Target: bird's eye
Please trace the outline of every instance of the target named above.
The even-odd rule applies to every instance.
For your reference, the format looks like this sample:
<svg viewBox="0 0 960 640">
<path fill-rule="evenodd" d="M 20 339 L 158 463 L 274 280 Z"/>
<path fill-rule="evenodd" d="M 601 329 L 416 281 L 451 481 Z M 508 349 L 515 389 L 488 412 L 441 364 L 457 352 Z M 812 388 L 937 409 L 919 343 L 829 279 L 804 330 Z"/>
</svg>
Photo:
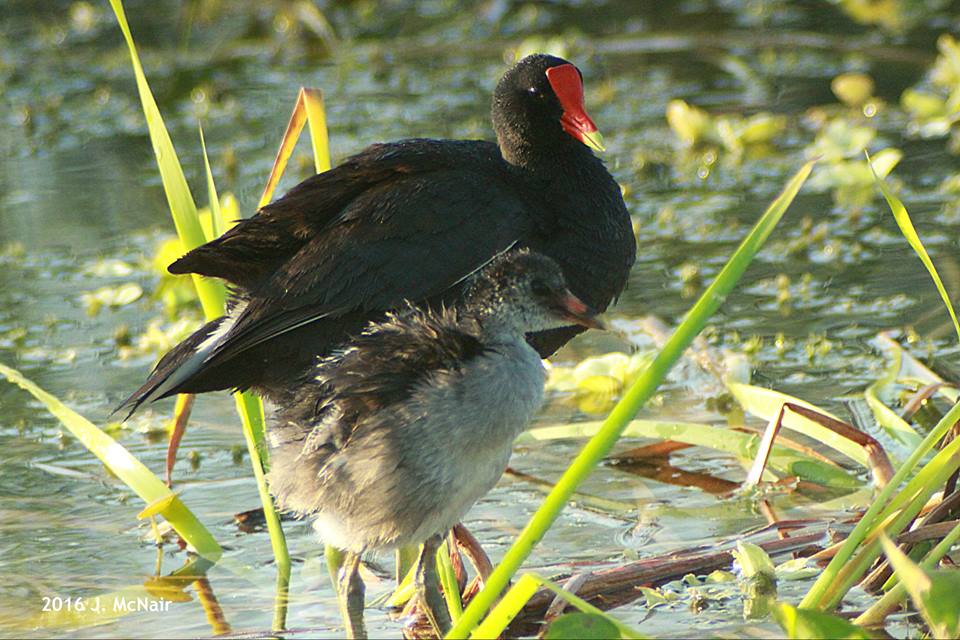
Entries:
<svg viewBox="0 0 960 640">
<path fill-rule="evenodd" d="M 531 290 L 535 295 L 540 296 L 546 296 L 550 294 L 550 288 L 544 280 L 536 279 L 531 282 Z"/>
<path fill-rule="evenodd" d="M 527 90 L 528 93 L 533 96 L 537 96 L 541 94 L 540 93 L 537 87 L 529 87 Z"/>
</svg>

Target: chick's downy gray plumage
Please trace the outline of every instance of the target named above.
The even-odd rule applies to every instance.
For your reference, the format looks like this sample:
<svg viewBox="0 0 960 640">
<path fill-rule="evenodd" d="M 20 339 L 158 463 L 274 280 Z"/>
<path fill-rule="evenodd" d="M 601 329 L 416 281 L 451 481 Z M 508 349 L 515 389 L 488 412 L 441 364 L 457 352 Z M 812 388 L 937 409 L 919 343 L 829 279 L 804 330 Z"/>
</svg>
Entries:
<svg viewBox="0 0 960 640">
<path fill-rule="evenodd" d="M 437 312 L 410 308 L 371 325 L 341 352 L 320 362 L 312 376 L 298 391 L 295 403 L 280 412 L 270 434 L 272 450 L 271 488 L 281 508 L 314 518 L 325 543 L 356 552 L 417 544 L 457 523 L 473 503 L 495 485 L 507 465 L 514 438 L 527 426 L 542 402 L 545 373 L 537 352 L 524 339 L 525 333 L 578 322 L 592 326 L 592 312 L 568 291 L 558 264 L 543 255 L 520 251 L 498 258 L 473 279 L 461 304 Z"/>
</svg>

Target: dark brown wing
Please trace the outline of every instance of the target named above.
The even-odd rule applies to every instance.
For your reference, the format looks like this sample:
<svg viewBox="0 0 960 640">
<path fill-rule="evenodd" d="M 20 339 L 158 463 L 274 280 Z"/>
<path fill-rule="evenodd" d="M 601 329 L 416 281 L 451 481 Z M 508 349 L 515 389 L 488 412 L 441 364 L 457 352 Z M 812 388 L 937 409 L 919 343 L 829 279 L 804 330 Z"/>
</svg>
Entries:
<svg viewBox="0 0 960 640">
<path fill-rule="evenodd" d="M 170 271 L 220 277 L 234 284 L 245 302 L 219 326 L 216 335 L 198 344 L 193 353 L 176 359 L 177 367 L 152 378 L 124 404 L 134 406 L 190 388 L 193 382 L 216 370 L 221 373 L 239 355 L 307 326 L 314 341 L 332 332 L 325 344 L 338 345 L 344 338 L 341 317 L 370 317 L 399 307 L 406 301 L 418 302 L 439 297 L 500 253 L 521 242 L 530 234 L 533 222 L 522 200 L 513 192 L 508 169 L 493 144 L 482 142 L 412 140 L 372 147 L 331 171 L 312 178 L 222 237 L 192 251 L 171 266 Z M 257 357 L 248 366 L 260 366 Z"/>
<path fill-rule="evenodd" d="M 207 360 L 227 358 L 303 325 L 353 311 L 372 312 L 395 309 L 405 300 L 418 301 L 438 296 L 523 239 L 528 232 L 529 221 L 520 202 L 484 177 L 462 169 L 447 169 L 414 176 L 368 190 L 347 207 L 331 228 L 311 239 L 252 294 L 250 302 Z"/>
<path fill-rule="evenodd" d="M 298 184 L 278 200 L 264 207 L 254 216 L 241 222 L 220 237 L 191 251 L 169 266 L 169 272 L 176 274 L 196 273 L 205 276 L 221 278 L 251 293 L 270 285 L 272 279 L 305 245 L 337 224 L 346 210 L 364 211 L 357 201 L 370 201 L 371 191 L 382 194 L 403 183 L 406 179 L 452 168 L 468 169 L 493 180 L 500 178 L 503 164 L 495 145 L 481 141 L 443 141 L 424 139 L 410 139 L 397 142 L 372 145 L 331 170 L 311 177 Z"/>
</svg>

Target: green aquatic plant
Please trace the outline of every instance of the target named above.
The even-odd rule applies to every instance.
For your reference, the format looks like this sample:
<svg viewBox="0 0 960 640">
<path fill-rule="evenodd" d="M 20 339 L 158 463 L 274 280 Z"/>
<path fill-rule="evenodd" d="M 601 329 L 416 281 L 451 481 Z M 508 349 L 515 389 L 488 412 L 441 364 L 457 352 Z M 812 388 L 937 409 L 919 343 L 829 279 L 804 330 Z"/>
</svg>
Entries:
<svg viewBox="0 0 960 640">
<path fill-rule="evenodd" d="M 960 324 L 948 294 L 934 264 L 919 237 L 906 208 L 902 202 L 893 192 L 883 179 L 884 175 L 875 169 L 873 159 L 868 155 L 867 160 L 878 188 L 883 195 L 902 233 L 910 246 L 917 255 L 930 275 L 944 304 L 950 316 L 959 341 L 960 339 Z"/>
<path fill-rule="evenodd" d="M 895 603 L 908 592 L 923 614 L 929 627 L 936 637 L 956 637 L 960 622 L 955 604 L 944 608 L 944 603 L 953 599 L 960 575 L 955 572 L 939 575 L 935 594 L 932 578 L 900 552 L 886 537 L 896 535 L 911 523 L 930 498 L 960 467 L 960 439 L 949 440 L 948 435 L 960 417 L 960 404 L 955 404 L 932 430 L 914 446 L 912 453 L 898 470 L 890 484 L 883 489 L 801 604 L 804 608 L 829 609 L 835 607 L 850 587 L 861 578 L 879 554 L 882 547 L 902 584 L 889 592 L 857 620 L 862 623 L 880 622 Z M 908 243 L 926 267 L 950 315 L 960 340 L 960 326 L 948 294 L 913 225 L 906 207 L 879 176 L 874 175 L 876 182 Z M 960 524 L 931 549 L 921 564 L 930 570 L 960 538 Z M 939 442 L 941 450 L 915 472 L 916 467 Z M 898 494 L 892 492 L 908 479 Z"/>
<path fill-rule="evenodd" d="M 866 630 L 838 616 L 817 611 L 801 609 L 785 603 L 777 603 L 772 612 L 774 617 L 786 634 L 792 640 L 869 640 L 871 637 Z"/>
<path fill-rule="evenodd" d="M 113 286 L 106 286 L 93 291 L 82 294 L 81 300 L 89 316 L 95 316 L 104 307 L 114 308 L 128 305 L 140 299 L 143 294 L 142 288 L 136 283 L 131 282 Z"/>
<path fill-rule="evenodd" d="M 167 271 L 167 266 L 180 257 L 186 252 L 183 243 L 178 236 L 164 237 L 158 242 L 149 262 L 150 270 L 160 279 L 151 293 L 151 298 L 161 301 L 167 318 L 171 320 L 180 318 L 196 309 L 199 300 L 196 289 L 193 285 L 191 279 L 173 275 Z M 228 193 L 219 198 L 216 215 L 211 210 L 211 206 L 199 207 L 197 213 L 205 237 L 217 237 L 214 227 L 218 229 L 224 226 L 228 229 L 242 218 L 238 203 L 233 194 Z M 208 192 L 210 187 L 208 179 Z"/>
<path fill-rule="evenodd" d="M 549 366 L 546 390 L 560 395 L 564 400 L 575 404 L 579 411 L 588 414 L 602 414 L 611 409 L 619 396 L 626 387 L 636 379 L 653 358 L 653 353 L 640 352 L 632 354 L 613 352 L 586 358 L 571 366 L 553 365 Z"/>
<path fill-rule="evenodd" d="M 926 599 L 932 597 L 924 593 L 913 595 L 915 591 L 928 591 L 924 578 L 919 578 L 916 571 L 907 564 L 907 571 L 898 571 L 895 564 L 895 576 L 899 581 L 892 585 L 880 599 L 855 619 L 856 623 L 865 626 L 881 625 L 886 617 L 902 604 L 909 592 L 919 610 L 924 608 Z M 924 573 L 935 569 L 940 562 L 960 540 L 960 524 L 958 524 L 926 554 L 916 567 Z M 950 603 L 950 608 L 955 614 L 958 610 L 952 603 L 952 598 L 945 598 L 942 591 L 933 597 L 935 606 L 945 602 Z M 956 585 L 956 577 L 946 579 L 953 583 L 952 589 L 954 594 L 960 586 Z M 935 618 L 941 619 L 940 611 L 934 614 Z M 960 574 L 954 569 L 952 573 L 955 577 Z M 885 543 L 885 552 L 890 556 Z M 944 617 L 945 622 L 951 621 Z M 928 578 L 931 584 L 933 578 Z M 957 635 L 955 630 L 953 637 Z"/>
<path fill-rule="evenodd" d="M 862 162 L 863 151 L 876 142 L 876 124 L 871 121 L 842 114 L 829 116 L 818 124 L 819 129 L 813 143 L 806 148 L 806 156 L 819 158 L 821 162 L 810 181 L 810 188 L 822 192 L 830 192 L 834 201 L 841 210 L 857 211 L 873 201 L 876 195 L 872 170 Z M 882 178 L 886 177 L 902 159 L 902 151 L 889 146 L 874 152 L 873 171 Z"/>
<path fill-rule="evenodd" d="M 787 120 L 785 116 L 766 113 L 758 113 L 750 116 L 724 115 L 715 116 L 682 100 L 674 99 L 668 104 L 666 112 L 667 122 L 674 133 L 684 145 L 689 147 L 704 145 L 722 148 L 736 155 L 742 154 L 745 148 L 750 146 L 770 144 L 786 130 Z"/>
<path fill-rule="evenodd" d="M 647 420 L 634 419 L 625 427 L 622 437 L 651 439 L 674 442 L 716 450 L 732 455 L 745 464 L 749 464 L 758 454 L 761 439 L 758 434 L 732 430 L 728 426 L 696 423 Z M 775 444 L 767 461 L 766 473 L 770 478 L 796 477 L 819 485 L 841 489 L 856 489 L 863 485 L 862 481 L 846 470 L 836 465 L 813 457 L 801 451 Z M 565 439 L 581 439 L 594 437 L 600 430 L 602 422 L 580 422 L 567 425 L 537 427 L 522 434 L 516 442 L 521 443 Z"/>
<path fill-rule="evenodd" d="M 532 573 L 524 573 L 490 612 L 482 622 L 472 630 L 470 638 L 498 638 L 517 615 L 529 599 L 541 588 L 546 588 L 591 618 L 589 620 L 582 618 L 561 622 L 559 617 L 555 623 L 560 621 L 560 628 L 554 629 L 552 637 L 549 631 L 545 637 L 562 638 L 590 638 L 584 633 L 591 627 L 616 631 L 615 637 L 630 639 L 640 639 L 645 638 L 632 628 L 575 595 L 555 585 L 547 579 Z M 568 625 L 573 635 L 560 635 Z M 447 637 L 455 637 L 456 625 Z M 608 634 L 600 637 L 612 637 Z"/>
<path fill-rule="evenodd" d="M 745 619 L 756 619 L 765 618 L 770 612 L 775 600 L 777 592 L 776 570 L 772 561 L 767 553 L 757 545 L 743 541 L 737 541 L 736 549 L 732 553 L 741 578 L 740 587 L 743 594 L 744 615 Z"/>
<path fill-rule="evenodd" d="M 901 33 L 928 18 L 931 13 L 947 5 L 950 0 L 831 0 L 855 21 L 864 24 L 877 25 L 892 33 Z"/>
<path fill-rule="evenodd" d="M 930 498 L 960 466 L 960 439 L 954 440 L 945 446 L 925 464 L 920 464 L 960 419 L 960 404 L 956 404 L 924 438 L 922 442 L 900 466 L 888 484 L 882 488 L 828 565 L 801 602 L 801 608 L 827 611 L 835 608 L 850 588 L 859 581 L 880 554 L 879 534 L 897 535 L 910 524 Z"/>
<path fill-rule="evenodd" d="M 143 518 L 161 515 L 200 556 L 210 561 L 217 561 L 222 556 L 222 549 L 210 533 L 182 501 L 178 495 L 174 493 L 154 474 L 122 446 L 98 427 L 26 378 L 19 371 L 0 364 L 0 375 L 29 393 L 39 401 L 89 450 L 122 482 L 148 504 L 139 517 Z"/>
<path fill-rule="evenodd" d="M 906 89 L 901 95 L 901 106 L 911 117 L 908 132 L 927 138 L 950 136 L 950 149 L 955 153 L 960 151 L 960 134 L 954 126 L 960 119 L 960 45 L 954 37 L 948 34 L 942 34 L 937 41 L 939 53 L 925 80 L 916 86 Z"/>
<path fill-rule="evenodd" d="M 847 72 L 834 77 L 831 83 L 831 90 L 841 103 L 859 111 L 868 117 L 876 113 L 878 99 L 874 95 L 875 84 L 873 79 L 869 74 L 854 72 Z"/>
<path fill-rule="evenodd" d="M 128 46 L 142 104 L 163 184 L 182 250 L 188 250 L 221 235 L 230 227 L 216 189 L 202 131 L 200 132 L 209 202 L 209 217 L 202 217 L 194 202 L 175 151 L 145 77 L 124 12 L 121 0 L 111 0 L 111 4 Z M 287 595 L 291 564 L 282 528 L 266 483 L 268 455 L 265 439 L 265 419 L 262 401 L 250 392 L 234 393 L 235 401 L 265 518 L 277 567 L 277 585 L 273 629 L 283 629 L 286 625 Z M 331 167 L 325 113 L 321 92 L 314 90 L 301 88 L 260 202 L 261 207 L 269 202 L 305 125 L 309 126 L 315 166 L 319 173 Z M 205 316 L 209 320 L 221 316 L 225 312 L 226 288 L 219 282 L 194 275 L 192 279 Z M 168 473 L 186 422 L 186 415 L 191 403 L 178 400 L 168 459 Z"/>
<path fill-rule="evenodd" d="M 960 417 L 960 404 L 955 404 L 926 436 L 922 436 L 915 428 L 880 400 L 878 390 L 895 382 L 901 367 L 901 350 L 893 350 L 893 360 L 883 377 L 865 391 L 865 398 L 879 424 L 906 445 L 907 457 L 876 497 L 831 561 L 801 602 L 800 609 L 781 608 L 776 616 L 791 637 L 798 637 L 801 622 L 806 630 L 831 629 L 837 634 L 842 630 L 831 619 L 815 613 L 834 609 L 853 585 L 860 581 L 881 553 L 881 541 L 884 535 L 895 536 L 911 524 L 931 497 L 960 467 L 960 438 L 949 441 L 945 438 Z M 876 186 L 885 199 L 901 231 L 928 271 L 948 311 L 959 340 L 960 327 L 949 297 L 933 263 L 916 232 L 906 208 L 875 169 L 868 155 L 868 164 Z M 864 623 L 878 623 L 907 592 L 917 601 L 921 597 L 914 594 L 918 574 L 910 570 L 900 557 L 888 550 L 888 557 L 900 560 L 903 586 L 894 588 L 857 620 Z M 960 537 L 960 525 L 927 553 L 923 563 L 931 569 Z M 935 632 L 944 630 L 939 624 L 946 624 L 941 617 L 935 625 L 928 617 L 928 623 Z M 926 593 L 918 606 L 930 606 L 931 595 Z M 942 446 L 939 452 L 921 465 L 939 442 Z M 843 451 L 852 458 L 856 451 Z M 955 403 L 956 396 L 944 394 Z"/>
<path fill-rule="evenodd" d="M 960 591 L 960 571 L 953 569 L 931 570 L 915 563 L 886 536 L 880 536 L 883 549 L 902 585 L 921 614 L 932 636 L 936 638 L 960 638 L 960 609 L 957 605 L 957 595 Z"/>
<path fill-rule="evenodd" d="M 799 609 L 783 604 L 771 609 L 791 637 L 804 637 L 805 632 L 816 637 L 869 637 L 862 628 L 820 611 L 810 603 L 835 603 L 867 571 L 879 553 L 877 531 L 882 529 L 896 535 L 911 523 L 932 494 L 960 465 L 960 443 L 953 442 L 920 467 L 932 447 L 960 414 L 960 407 L 953 408 L 926 437 L 885 405 L 881 414 L 878 387 L 871 387 L 865 395 L 880 424 L 911 434 L 911 445 L 917 446 L 895 473 L 880 446 L 870 437 L 851 438 L 839 419 L 796 398 L 729 378 L 725 383 L 744 409 L 771 421 L 777 418 L 782 424 L 831 447 L 873 473 L 881 492 L 840 550 L 848 562 L 835 564 L 816 583 L 825 591 L 819 596 L 816 585 Z M 757 437 L 706 425 L 633 420 L 623 427 L 620 435 L 643 436 L 727 450 L 742 458 L 757 453 Z M 613 389 L 632 377 L 632 359 L 624 354 L 608 354 L 587 362 L 579 371 L 574 367 L 553 372 L 552 389 L 575 394 L 577 387 Z M 775 446 L 766 468 L 830 485 L 823 476 L 818 477 L 802 453 Z M 487 631 L 502 631 L 526 603 L 515 590 L 510 596 L 510 605 L 503 605 L 489 627 L 468 628 L 470 606 L 450 637 L 468 633 L 479 638 Z M 603 423 L 586 423 L 533 429 L 520 438 L 529 440 L 597 436 L 610 421 Z M 859 483 L 848 472 L 816 460 L 841 486 L 855 488 Z M 528 550 L 537 538 L 530 533 L 537 521 L 536 515 L 518 541 L 507 555 L 501 568 L 519 548 Z M 928 565 L 943 556 L 960 535 L 960 526 L 955 535 L 948 535 L 925 560 Z M 769 594 L 750 598 L 749 615 L 760 615 L 772 606 Z M 887 385 L 896 379 L 905 356 L 895 356 L 879 384 Z M 882 189 L 908 238 L 908 228 L 894 198 L 883 184 Z M 894 597 L 905 598 L 906 588 L 895 588 L 891 597 L 880 601 L 888 605 Z M 810 567 L 801 567 L 799 575 L 811 576 Z M 784 413 L 786 406 L 797 407 Z M 910 244 L 918 246 L 919 237 Z"/>
</svg>

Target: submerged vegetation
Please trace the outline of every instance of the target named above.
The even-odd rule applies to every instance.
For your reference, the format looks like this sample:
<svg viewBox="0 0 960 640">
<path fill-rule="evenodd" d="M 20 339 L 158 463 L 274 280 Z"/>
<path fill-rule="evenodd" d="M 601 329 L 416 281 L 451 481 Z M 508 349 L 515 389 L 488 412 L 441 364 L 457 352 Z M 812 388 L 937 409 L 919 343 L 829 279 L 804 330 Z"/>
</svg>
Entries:
<svg viewBox="0 0 960 640">
<path fill-rule="evenodd" d="M 653 637 L 697 625 L 724 636 L 757 624 L 793 637 L 872 637 L 879 633 L 960 637 L 959 574 L 953 564 L 960 535 L 960 406 L 953 363 L 960 331 L 950 298 L 960 290 L 954 259 L 960 179 L 942 166 L 957 167 L 960 96 L 960 44 L 942 33 L 910 80 L 893 93 L 868 51 L 845 55 L 836 40 L 806 60 L 772 43 L 752 61 L 727 52 L 712 62 L 738 83 L 751 106 L 739 109 L 708 89 L 702 95 L 672 87 L 654 73 L 644 96 L 634 97 L 636 78 L 588 79 L 587 103 L 600 105 L 598 119 L 624 125 L 655 91 L 663 94 L 640 139 L 623 132 L 611 137 L 612 165 L 634 217 L 640 249 L 638 277 L 612 316 L 618 334 L 575 342 L 550 365 L 548 406 L 538 424 L 517 440 L 519 466 L 508 470 L 503 490 L 478 507 L 479 538 L 497 563 L 495 570 L 467 549 L 442 547 L 438 556 L 454 637 Z M 64 386 L 36 363 L 79 369 L 91 365 L 86 351 L 42 348 L 26 316 L 0 321 L 0 374 L 36 398 L 2 434 L 29 440 L 39 407 L 47 411 L 107 469 L 88 466 L 89 454 L 35 458 L 29 472 L 77 482 L 117 480 L 108 490 L 124 529 L 103 531 L 99 544 L 109 547 L 140 518 L 139 537 L 158 547 L 156 570 L 140 587 L 140 565 L 117 580 L 88 579 L 25 591 L 108 603 L 117 597 L 200 603 L 203 616 L 193 627 L 167 628 L 168 619 L 28 605 L 28 616 L 8 616 L 21 593 L 0 591 L 2 627 L 51 634 L 137 619 L 179 635 L 250 631 L 328 632 L 339 625 L 320 554 L 307 527 L 286 522 L 290 551 L 264 485 L 263 409 L 253 395 L 237 395 L 244 444 L 227 407 L 181 397 L 174 406 L 122 424 L 105 416 L 154 359 L 223 307 L 224 289 L 215 281 L 168 276 L 164 267 L 186 249 L 218 235 L 258 203 L 217 191 L 219 176 L 232 185 L 263 184 L 270 150 L 256 149 L 262 163 L 239 178 L 235 151 L 215 121 L 245 108 L 215 76 L 195 81 L 189 95 L 197 113 L 177 114 L 162 101 L 170 132 L 155 101 L 154 55 L 140 61 L 119 0 L 110 0 L 130 53 L 113 71 L 136 78 L 136 87 L 97 98 L 124 113 L 117 130 L 140 135 L 144 122 L 130 114 L 142 106 L 177 236 L 152 232 L 137 241 L 138 253 L 96 252 L 73 278 L 82 284 L 74 302 L 87 322 L 110 326 L 98 354 L 122 367 L 107 395 L 47 393 Z M 299 175 L 330 168 L 326 129 L 329 116 L 335 149 L 354 149 L 375 139 L 356 129 L 361 104 L 335 94 L 344 84 L 309 83 L 328 92 L 328 110 L 317 91 L 300 90 L 286 134 L 265 136 L 282 144 L 259 203 L 269 202 L 287 164 Z M 253 17 L 281 61 L 305 54 L 327 60 L 340 44 L 327 17 L 309 3 Z M 531 4 L 509 16 L 527 37 L 505 48 L 510 57 L 546 48 L 571 58 L 618 57 L 616 46 L 655 49 L 640 33 L 615 43 L 570 33 L 548 37 L 537 33 L 546 11 Z M 896 12 L 901 3 L 839 3 L 837 14 L 897 32 L 938 14 L 938 4 Z M 828 90 L 799 109 L 773 108 L 768 76 L 823 77 Z M 62 40 L 74 47 L 111 23 L 98 6 L 75 2 Z M 344 63 L 348 81 L 378 83 L 391 70 L 379 50 L 357 47 L 360 63 Z M 50 104 L 29 105 L 15 112 L 38 146 L 52 133 Z M 383 605 L 400 612 L 411 596 L 408 580 L 370 580 Z M 446 91 L 446 83 L 398 74 L 392 92 Z M 36 263 L 33 249 L 11 242 L 0 249 L 0 265 Z M 351 19 L 381 29 L 394 15 L 357 2 Z M 426 131 L 390 123 L 377 132 L 384 138 L 448 132 L 445 124 Z M 268 531 L 269 538 L 241 536 L 225 521 L 260 498 L 264 508 L 236 516 L 243 530 Z M 308 122 L 314 166 L 292 154 L 300 133 Z M 188 174 L 206 191 L 207 208 L 198 208 L 171 138 L 175 139 Z M 406 635 L 427 634 L 424 616 L 407 606 Z M 260 603 L 231 616 L 234 593 L 255 593 Z M 203 484 L 233 483 L 250 479 L 241 500 L 232 490 L 209 491 Z M 211 426 L 223 425 L 225 446 L 203 445 Z M 473 115 L 450 136 L 482 135 Z M 216 8 L 200 2 L 191 18 L 201 25 Z M 291 87 L 271 109 L 289 111 L 297 83 Z M 913 50 L 889 48 L 878 59 L 909 59 Z M 233 464 L 229 477 L 208 482 L 209 469 Z M 166 441 L 167 484 L 161 478 L 158 440 Z M 457 77 L 460 84 L 490 85 L 486 68 L 481 78 Z M 745 25 L 760 19 L 745 6 L 735 13 Z M 15 406 L 23 400 L 0 387 L 0 400 Z M 185 565 L 170 573 L 160 568 L 171 557 Z M 384 96 L 384 109 L 401 114 L 403 106 Z M 401 623 L 384 623 L 378 630 L 395 635 Z M 639 310 L 675 320 L 638 319 Z M 392 573 L 374 560 L 371 576 Z M 8 67 L 0 60 L 0 82 L 10 82 Z M 336 552 L 328 549 L 326 567 L 336 566 Z M 208 133 L 192 136 L 198 118 Z"/>
</svg>

